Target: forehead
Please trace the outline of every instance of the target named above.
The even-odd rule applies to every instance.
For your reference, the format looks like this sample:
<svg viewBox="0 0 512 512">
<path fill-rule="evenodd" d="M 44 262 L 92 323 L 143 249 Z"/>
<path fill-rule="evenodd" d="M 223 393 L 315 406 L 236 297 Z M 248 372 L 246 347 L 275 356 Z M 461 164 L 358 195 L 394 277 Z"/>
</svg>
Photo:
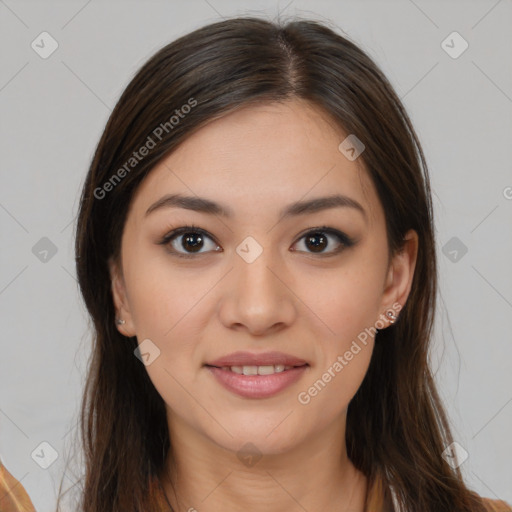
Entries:
<svg viewBox="0 0 512 512">
<path fill-rule="evenodd" d="M 191 135 L 151 171 L 141 185 L 134 199 L 134 206 L 140 215 L 143 209 L 166 193 L 177 192 L 206 197 L 231 206 L 235 214 L 243 210 L 248 215 L 260 215 L 270 209 L 280 210 L 282 206 L 296 201 L 337 193 L 346 195 L 363 204 L 370 218 L 381 213 L 378 199 L 361 157 L 351 162 L 339 149 L 339 145 L 348 135 L 321 109 L 303 100 L 289 100 L 285 102 L 246 106 L 208 123 Z"/>
</svg>

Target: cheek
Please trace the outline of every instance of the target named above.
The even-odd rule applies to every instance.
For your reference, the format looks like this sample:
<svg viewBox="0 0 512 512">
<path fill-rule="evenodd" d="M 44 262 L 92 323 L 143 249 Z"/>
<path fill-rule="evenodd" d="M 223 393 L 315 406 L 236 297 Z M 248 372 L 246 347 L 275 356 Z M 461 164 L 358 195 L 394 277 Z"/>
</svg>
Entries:
<svg viewBox="0 0 512 512">
<path fill-rule="evenodd" d="M 145 367 L 149 376 L 159 393 L 167 403 L 178 409 L 186 408 L 189 397 L 182 386 L 188 389 L 195 384 L 193 380 L 197 378 L 197 370 L 202 364 L 198 348 L 211 314 L 204 314 L 207 293 L 215 284 L 218 279 L 214 275 L 172 267 L 166 254 L 160 255 L 145 253 L 141 250 L 132 252 L 125 262 L 124 271 L 130 310 L 139 344 L 148 339 L 156 346 L 158 355 L 151 364 Z"/>
<path fill-rule="evenodd" d="M 146 258 L 142 251 L 132 255 L 125 267 L 125 273 L 130 310 L 138 335 L 150 338 L 154 338 L 166 343 L 174 339 L 179 328 L 188 321 L 191 315 L 210 289 L 214 286 L 218 278 L 210 273 L 194 269 L 179 268 L 169 261 L 170 256 L 162 251 L 162 255 L 148 254 Z M 201 328 L 196 322 L 195 328 Z"/>
<path fill-rule="evenodd" d="M 374 343 L 368 342 L 365 346 L 357 341 L 354 345 L 350 345 L 350 349 L 329 359 L 329 363 L 324 368 L 317 368 L 315 372 L 299 391 L 296 400 L 297 417 L 303 418 L 301 428 L 308 429 L 319 432 L 335 422 L 345 417 L 348 406 L 360 387 L 368 368 Z M 350 360 L 346 357 L 349 353 Z"/>
<path fill-rule="evenodd" d="M 359 279 L 354 273 L 341 279 L 343 284 L 326 280 L 324 290 L 329 289 L 328 293 L 311 297 L 315 308 L 314 313 L 329 327 L 321 330 L 323 334 L 313 335 L 315 346 L 315 359 L 317 363 L 311 370 L 311 374 L 303 383 L 296 399 L 302 415 L 316 419 L 315 428 L 321 429 L 343 414 L 362 383 L 369 366 L 374 345 L 374 329 L 375 321 L 378 316 L 378 290 L 366 280 Z"/>
<path fill-rule="evenodd" d="M 322 330 L 318 331 L 327 342 L 339 351 L 350 345 L 350 341 L 369 328 L 373 327 L 381 312 L 380 307 L 382 296 L 382 270 L 372 261 L 366 266 L 364 260 L 347 266 L 337 271 L 310 273 L 305 273 L 297 283 L 301 283 L 298 295 L 308 298 L 304 301 L 309 309 L 309 316 L 321 320 Z"/>
<path fill-rule="evenodd" d="M 346 408 L 360 386 L 368 369 L 374 345 L 375 327 L 383 327 L 375 324 L 381 313 L 379 309 L 382 293 L 382 267 L 375 264 L 375 260 L 367 261 L 362 257 L 359 261 L 334 274 L 319 273 L 303 280 L 301 286 L 303 295 L 309 289 L 307 305 L 311 308 L 310 319 L 323 327 L 316 331 L 310 331 L 314 339 L 316 367 L 312 369 L 312 374 L 301 390 L 303 394 L 298 396 L 298 402 L 313 414 L 323 415 L 326 422 Z M 316 322 L 315 318 L 321 319 L 320 323 Z"/>
</svg>

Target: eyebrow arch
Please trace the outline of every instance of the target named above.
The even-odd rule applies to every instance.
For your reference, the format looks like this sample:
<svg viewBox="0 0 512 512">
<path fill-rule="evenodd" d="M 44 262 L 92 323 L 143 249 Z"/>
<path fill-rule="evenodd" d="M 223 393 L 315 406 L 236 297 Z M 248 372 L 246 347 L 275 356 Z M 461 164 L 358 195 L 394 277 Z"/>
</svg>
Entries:
<svg viewBox="0 0 512 512">
<path fill-rule="evenodd" d="M 184 196 L 180 194 L 168 194 L 159 199 L 148 208 L 145 214 L 146 217 L 153 212 L 163 208 L 176 207 L 195 211 L 213 215 L 219 215 L 228 218 L 233 217 L 233 212 L 231 208 L 219 204 L 208 199 L 195 196 Z M 336 207 L 347 207 L 355 209 L 361 213 L 367 221 L 367 215 L 365 210 L 361 204 L 355 200 L 347 196 L 338 194 L 316 198 L 304 201 L 298 201 L 287 206 L 281 211 L 280 218 L 312 213 Z"/>
</svg>

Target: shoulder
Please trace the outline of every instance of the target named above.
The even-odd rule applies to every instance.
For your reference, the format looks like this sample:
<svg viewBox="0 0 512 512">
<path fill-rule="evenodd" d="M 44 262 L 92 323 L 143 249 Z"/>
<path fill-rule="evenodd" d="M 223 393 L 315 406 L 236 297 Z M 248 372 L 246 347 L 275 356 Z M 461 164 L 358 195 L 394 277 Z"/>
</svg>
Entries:
<svg viewBox="0 0 512 512">
<path fill-rule="evenodd" d="M 368 486 L 367 497 L 364 512 L 371 512 L 378 511 L 383 512 L 400 510 L 393 488 L 385 485 L 381 472 L 368 479 Z M 512 506 L 508 503 L 502 500 L 497 500 L 483 497 L 473 491 L 468 491 L 472 499 L 472 504 L 477 505 L 483 505 L 485 512 L 512 512 Z"/>
<path fill-rule="evenodd" d="M 512 507 L 507 502 L 500 500 L 494 500 L 487 498 L 482 498 L 482 502 L 485 507 L 487 512 L 512 512 Z"/>
<path fill-rule="evenodd" d="M 34 507 L 28 495 L 20 482 L 13 476 L 9 472 L 0 461 L 0 510 L 3 512 L 36 512 Z"/>
</svg>

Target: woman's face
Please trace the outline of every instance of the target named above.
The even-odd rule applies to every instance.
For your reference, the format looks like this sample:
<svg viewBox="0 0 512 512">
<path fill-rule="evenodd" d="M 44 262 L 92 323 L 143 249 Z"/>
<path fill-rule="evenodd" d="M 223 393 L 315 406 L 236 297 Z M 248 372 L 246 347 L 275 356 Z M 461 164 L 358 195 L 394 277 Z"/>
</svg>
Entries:
<svg viewBox="0 0 512 512">
<path fill-rule="evenodd" d="M 250 443 L 262 454 L 282 453 L 309 440 L 328 439 L 327 432 L 344 433 L 347 406 L 362 382 L 372 354 L 375 329 L 389 327 L 385 312 L 391 308 L 397 315 L 409 292 L 416 255 L 417 237 L 411 232 L 404 251 L 389 261 L 384 212 L 360 158 L 351 161 L 338 147 L 347 136 L 320 111 L 304 101 L 295 100 L 282 103 L 247 107 L 205 125 L 151 171 L 137 191 L 128 214 L 122 240 L 121 267 L 112 266 L 113 285 L 117 313 L 126 323 L 118 327 L 123 334 L 137 337 L 148 374 L 167 406 L 171 438 L 191 436 L 236 452 Z M 330 204 L 317 200 L 337 196 Z M 231 354 L 243 352 L 241 360 Z M 188 227 L 173 235 L 174 230 Z"/>
</svg>

